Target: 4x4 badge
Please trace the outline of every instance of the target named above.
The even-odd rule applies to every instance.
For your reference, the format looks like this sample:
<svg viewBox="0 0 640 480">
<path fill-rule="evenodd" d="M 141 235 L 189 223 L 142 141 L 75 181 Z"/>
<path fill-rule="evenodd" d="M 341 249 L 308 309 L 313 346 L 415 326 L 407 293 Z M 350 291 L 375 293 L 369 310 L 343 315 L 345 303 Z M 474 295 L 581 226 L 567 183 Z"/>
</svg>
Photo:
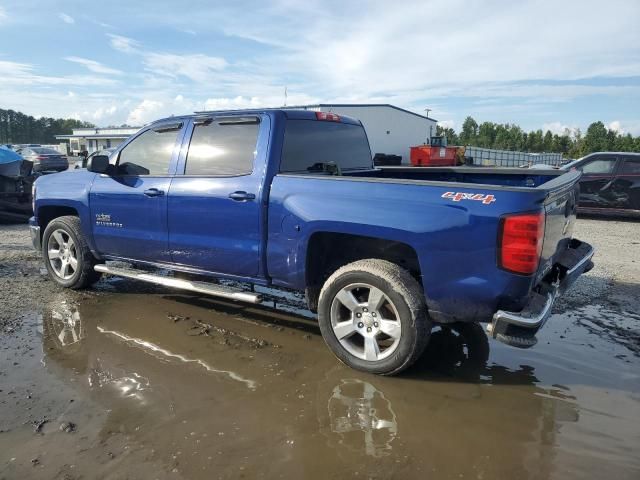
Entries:
<svg viewBox="0 0 640 480">
<path fill-rule="evenodd" d="M 496 201 L 495 195 L 490 194 L 468 193 L 460 192 L 446 192 L 440 197 L 444 198 L 449 199 L 455 202 L 458 202 L 462 200 L 470 200 L 479 201 L 483 204 L 487 205 L 492 203 Z"/>
</svg>

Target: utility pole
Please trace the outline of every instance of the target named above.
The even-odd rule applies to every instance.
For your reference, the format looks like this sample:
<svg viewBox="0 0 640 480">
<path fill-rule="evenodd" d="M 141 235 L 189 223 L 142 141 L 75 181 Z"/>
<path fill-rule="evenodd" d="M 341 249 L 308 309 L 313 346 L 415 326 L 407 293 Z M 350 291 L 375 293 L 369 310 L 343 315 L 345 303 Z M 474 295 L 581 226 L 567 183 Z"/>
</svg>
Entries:
<svg viewBox="0 0 640 480">
<path fill-rule="evenodd" d="M 284 107 L 288 106 L 287 105 L 287 86 L 285 86 L 284 89 Z"/>
</svg>

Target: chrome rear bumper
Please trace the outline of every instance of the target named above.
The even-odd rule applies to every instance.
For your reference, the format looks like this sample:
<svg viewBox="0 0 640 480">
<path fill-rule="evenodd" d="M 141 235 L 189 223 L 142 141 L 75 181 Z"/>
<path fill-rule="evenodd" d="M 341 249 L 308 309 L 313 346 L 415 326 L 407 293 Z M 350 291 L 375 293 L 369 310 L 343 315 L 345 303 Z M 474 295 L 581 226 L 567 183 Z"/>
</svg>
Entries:
<svg viewBox="0 0 640 480">
<path fill-rule="evenodd" d="M 499 310 L 493 316 L 492 322 L 487 326 L 487 331 L 495 338 L 510 345 L 525 348 L 532 346 L 537 342 L 535 335 L 540 328 L 544 325 L 551 314 L 552 308 L 556 298 L 564 293 L 577 279 L 580 275 L 590 270 L 593 266 L 592 258 L 595 252 L 591 245 L 574 239 L 567 250 L 560 257 L 556 263 L 558 273 L 557 278 L 553 283 L 543 283 L 539 288 L 539 292 L 532 292 L 524 309 L 518 312 Z"/>
</svg>

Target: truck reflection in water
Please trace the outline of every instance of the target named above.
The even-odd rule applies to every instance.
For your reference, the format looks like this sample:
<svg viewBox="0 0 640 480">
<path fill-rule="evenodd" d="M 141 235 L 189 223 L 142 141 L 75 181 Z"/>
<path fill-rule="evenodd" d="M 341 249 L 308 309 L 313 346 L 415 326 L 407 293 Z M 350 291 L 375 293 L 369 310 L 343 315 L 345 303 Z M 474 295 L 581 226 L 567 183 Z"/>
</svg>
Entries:
<svg viewBox="0 0 640 480">
<path fill-rule="evenodd" d="M 340 437 L 339 443 L 349 448 L 362 444 L 366 455 L 376 457 L 388 455 L 392 448 L 391 444 L 396 437 L 398 427 L 396 417 L 390 403 L 381 391 L 377 389 L 370 383 L 357 379 L 344 379 L 334 388 L 327 405 L 331 431 Z"/>
<path fill-rule="evenodd" d="M 353 476 L 353 464 L 363 478 L 398 476 L 405 479 L 436 471 L 444 477 L 505 478 L 547 478 L 576 444 L 564 427 L 579 420 L 576 401 L 567 387 L 544 385 L 531 366 L 513 363 L 500 345 L 490 361 L 488 338 L 480 326 L 435 327 L 428 349 L 416 365 L 395 379 L 362 374 L 336 363 L 323 346 L 308 319 L 262 308 L 231 305 L 226 315 L 220 303 L 209 302 L 208 309 L 180 303 L 182 321 L 171 314 L 179 303 L 164 298 L 122 294 L 116 299 L 99 297 L 75 306 L 57 299 L 43 315 L 44 365 L 50 373 L 73 386 L 79 397 L 88 396 L 107 412 L 100 435 L 121 432 L 170 462 L 178 449 L 191 459 L 184 471 L 189 478 L 200 478 L 205 470 L 233 477 L 242 462 L 247 478 L 282 475 L 300 478 L 313 471 L 323 471 L 329 479 Z M 188 316 L 220 326 L 209 335 L 192 337 Z M 264 346 L 254 339 L 269 339 Z M 259 452 L 245 460 L 249 452 Z"/>
</svg>

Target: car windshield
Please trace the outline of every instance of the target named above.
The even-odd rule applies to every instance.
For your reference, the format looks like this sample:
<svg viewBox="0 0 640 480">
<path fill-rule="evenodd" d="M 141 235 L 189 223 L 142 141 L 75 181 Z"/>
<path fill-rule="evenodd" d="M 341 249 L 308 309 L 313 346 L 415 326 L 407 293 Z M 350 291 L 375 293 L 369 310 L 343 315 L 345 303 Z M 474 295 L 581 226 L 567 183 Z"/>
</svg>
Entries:
<svg viewBox="0 0 640 480">
<path fill-rule="evenodd" d="M 47 148 L 31 148 L 32 151 L 38 154 L 44 154 L 49 155 L 53 154 L 57 155 L 61 153 L 53 149 Z"/>
</svg>

